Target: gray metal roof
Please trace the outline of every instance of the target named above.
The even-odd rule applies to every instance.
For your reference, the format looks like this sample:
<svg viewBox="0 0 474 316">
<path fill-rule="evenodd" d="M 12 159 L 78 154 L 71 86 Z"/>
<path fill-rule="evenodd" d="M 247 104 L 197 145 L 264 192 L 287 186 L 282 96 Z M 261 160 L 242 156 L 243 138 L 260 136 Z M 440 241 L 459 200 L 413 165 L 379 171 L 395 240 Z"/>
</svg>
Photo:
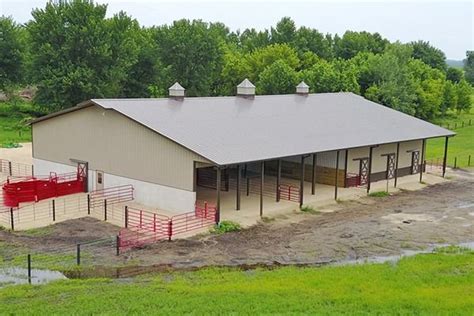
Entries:
<svg viewBox="0 0 474 316">
<path fill-rule="evenodd" d="M 93 99 L 92 102 L 106 109 L 113 109 L 210 160 L 219 165 L 256 161 L 311 153 L 412 140 L 456 135 L 451 131 L 370 101 L 352 93 L 323 93 L 304 95 L 273 95 L 257 96 L 251 99 L 239 97 L 200 97 L 177 100 L 168 98 L 156 99 Z"/>
</svg>

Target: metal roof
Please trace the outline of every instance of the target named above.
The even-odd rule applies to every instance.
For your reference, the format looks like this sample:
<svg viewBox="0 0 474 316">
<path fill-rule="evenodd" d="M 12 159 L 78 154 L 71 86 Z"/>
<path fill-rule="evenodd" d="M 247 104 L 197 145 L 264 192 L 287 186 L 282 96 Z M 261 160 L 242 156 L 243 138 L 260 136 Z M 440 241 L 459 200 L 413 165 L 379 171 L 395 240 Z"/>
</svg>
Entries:
<svg viewBox="0 0 474 316">
<path fill-rule="evenodd" d="M 257 96 L 251 99 L 240 97 L 199 97 L 176 100 L 171 98 L 151 99 L 92 99 L 90 104 L 95 104 L 107 109 L 115 110 L 219 165 L 256 161 L 319 152 L 397 142 L 455 135 L 456 133 L 365 99 L 357 94 L 340 92 L 303 95 L 273 95 Z M 83 103 L 79 107 L 88 105 Z"/>
</svg>

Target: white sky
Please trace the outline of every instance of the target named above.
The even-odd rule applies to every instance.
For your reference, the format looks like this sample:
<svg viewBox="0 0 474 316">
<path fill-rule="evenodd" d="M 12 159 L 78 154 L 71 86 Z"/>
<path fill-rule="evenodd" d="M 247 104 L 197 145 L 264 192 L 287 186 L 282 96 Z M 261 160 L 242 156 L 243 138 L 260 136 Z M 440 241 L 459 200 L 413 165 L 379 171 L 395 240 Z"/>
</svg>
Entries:
<svg viewBox="0 0 474 316">
<path fill-rule="evenodd" d="M 99 0 L 98 3 L 108 3 L 108 16 L 121 10 L 125 11 L 145 26 L 168 24 L 175 20 L 183 18 L 204 20 L 210 22 L 223 22 L 233 30 L 251 27 L 258 29 L 271 28 L 282 16 L 290 16 L 297 24 L 315 28 L 324 33 L 341 34 L 348 30 L 377 32 L 392 41 L 397 40 L 405 42 L 421 39 L 429 41 L 435 46 L 443 50 L 449 59 L 464 59 L 466 50 L 473 50 L 474 34 L 474 1 L 431 1 L 427 0 L 397 1 L 368 0 L 360 1 L 338 0 L 334 1 L 274 0 L 270 1 L 254 0 L 210 0 L 204 1 L 182 0 L 169 1 L 159 0 Z M 12 16 L 17 22 L 23 23 L 31 19 L 31 9 L 44 6 L 46 0 L 0 0 L 0 15 Z"/>
</svg>

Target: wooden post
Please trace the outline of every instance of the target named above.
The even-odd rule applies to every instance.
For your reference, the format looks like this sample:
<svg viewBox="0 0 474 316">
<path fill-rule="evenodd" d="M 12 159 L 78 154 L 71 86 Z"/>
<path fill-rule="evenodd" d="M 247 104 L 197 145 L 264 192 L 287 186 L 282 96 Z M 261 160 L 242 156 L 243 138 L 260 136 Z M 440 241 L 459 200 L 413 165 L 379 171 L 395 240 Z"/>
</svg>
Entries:
<svg viewBox="0 0 474 316">
<path fill-rule="evenodd" d="M 241 168 L 239 163 L 237 166 L 237 176 L 236 183 L 237 181 L 236 190 L 236 210 L 240 210 L 241 200 L 241 192 L 240 188 L 241 178 Z"/>
<path fill-rule="evenodd" d="M 10 216 L 11 226 L 11 230 L 13 231 L 15 230 L 14 223 L 14 213 L 13 208 L 10 208 Z"/>
<path fill-rule="evenodd" d="M 345 150 L 345 154 L 344 171 L 344 188 L 348 187 L 347 186 L 347 177 L 348 161 L 348 149 Z"/>
<path fill-rule="evenodd" d="M 108 200 L 104 199 L 104 221 L 107 221 L 107 201 Z"/>
<path fill-rule="evenodd" d="M 422 141 L 421 156 L 421 158 L 419 174 L 419 179 L 420 183 L 422 182 L 423 172 L 424 167 L 425 151 L 426 140 L 424 138 Z"/>
<path fill-rule="evenodd" d="M 78 243 L 76 246 L 76 264 L 79 266 L 81 262 L 81 247 L 79 246 L 82 246 Z"/>
<path fill-rule="evenodd" d="M 367 183 L 367 194 L 369 194 L 370 193 L 371 183 L 372 164 L 373 150 L 374 146 L 370 146 L 369 151 L 369 164 L 368 168 Z"/>
<path fill-rule="evenodd" d="M 280 195 L 281 177 L 281 159 L 278 159 L 277 162 L 277 172 L 276 189 L 276 202 L 279 202 L 280 200 Z"/>
<path fill-rule="evenodd" d="M 316 181 L 316 172 L 317 156 L 315 152 L 312 156 L 312 176 L 311 193 L 313 195 L 315 195 Z"/>
<path fill-rule="evenodd" d="M 57 220 L 56 219 L 55 205 L 55 201 L 53 198 L 52 203 L 52 211 L 53 221 Z"/>
<path fill-rule="evenodd" d="M 28 254 L 27 257 L 27 269 L 28 279 L 28 283 L 31 284 L 32 282 L 32 275 L 31 258 L 31 254 Z"/>
<path fill-rule="evenodd" d="M 128 223 L 129 217 L 128 206 L 125 206 L 125 221 L 124 225 L 125 223 L 124 227 L 127 228 L 128 228 Z"/>
<path fill-rule="evenodd" d="M 445 177 L 446 171 L 447 159 L 448 147 L 448 143 L 449 137 L 445 137 L 445 143 L 444 152 L 443 161 L 442 176 Z"/>
<path fill-rule="evenodd" d="M 87 212 L 89 216 L 91 212 L 91 203 L 90 196 L 91 195 L 87 194 Z"/>
<path fill-rule="evenodd" d="M 264 179 L 265 163 L 263 160 L 261 163 L 261 174 L 260 191 L 260 215 L 262 218 L 263 214 L 263 197 L 264 183 Z"/>
<path fill-rule="evenodd" d="M 335 184 L 334 199 L 337 200 L 338 194 L 338 176 L 339 162 L 339 158 L 340 152 L 341 151 L 337 150 L 336 155 L 336 160 L 335 177 Z"/>
<path fill-rule="evenodd" d="M 215 221 L 217 225 L 220 221 L 220 210 L 221 190 L 221 168 L 219 167 L 217 167 L 217 171 L 216 188 L 216 214 Z"/>
<path fill-rule="evenodd" d="M 301 157 L 301 162 L 300 181 L 300 185 L 299 206 L 302 207 L 304 202 L 304 185 L 305 167 L 305 157 L 303 154 Z"/>
<path fill-rule="evenodd" d="M 397 143 L 396 158 L 394 176 L 394 187 L 398 186 L 397 185 L 398 175 L 399 157 L 400 142 Z"/>
</svg>

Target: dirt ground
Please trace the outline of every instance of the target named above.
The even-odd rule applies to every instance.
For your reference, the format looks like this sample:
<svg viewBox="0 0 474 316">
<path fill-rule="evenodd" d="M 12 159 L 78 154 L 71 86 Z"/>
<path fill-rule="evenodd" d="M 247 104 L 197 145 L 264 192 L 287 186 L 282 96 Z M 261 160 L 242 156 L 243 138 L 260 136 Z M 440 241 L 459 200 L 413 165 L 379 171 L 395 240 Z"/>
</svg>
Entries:
<svg viewBox="0 0 474 316">
<path fill-rule="evenodd" d="M 451 174 L 456 178 L 445 183 L 430 186 L 420 191 L 406 191 L 392 196 L 380 198 L 368 197 L 353 201 L 340 203 L 317 214 L 298 213 L 278 217 L 239 232 L 216 235 L 197 236 L 190 239 L 159 243 L 140 249 L 129 251 L 117 257 L 113 251 L 96 251 L 97 259 L 102 265 L 131 264 L 144 266 L 155 265 L 164 265 L 176 268 L 192 268 L 212 265 L 227 266 L 265 264 L 313 264 L 399 254 L 406 249 L 423 249 L 433 244 L 454 244 L 474 241 L 474 172 L 457 171 Z M 8 244 L 47 252 L 79 242 L 117 235 L 118 227 L 90 218 L 84 218 L 64 222 L 51 226 L 47 232 L 39 234 L 11 233 L 0 230 L 0 241 Z"/>
</svg>

